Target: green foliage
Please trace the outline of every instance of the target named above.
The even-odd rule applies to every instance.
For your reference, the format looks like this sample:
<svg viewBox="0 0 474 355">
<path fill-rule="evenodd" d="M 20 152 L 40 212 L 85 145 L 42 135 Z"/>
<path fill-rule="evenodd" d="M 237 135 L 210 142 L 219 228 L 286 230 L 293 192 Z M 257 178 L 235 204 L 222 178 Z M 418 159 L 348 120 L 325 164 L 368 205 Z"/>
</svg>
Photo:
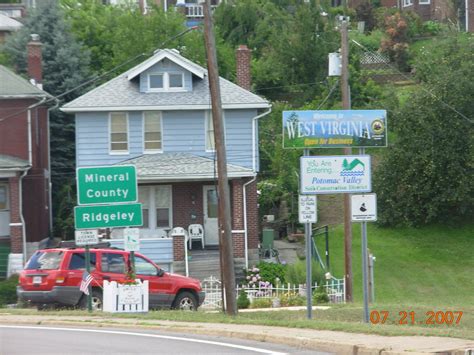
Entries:
<svg viewBox="0 0 474 355">
<path fill-rule="evenodd" d="M 292 264 L 288 264 L 285 277 L 286 282 L 297 285 L 306 283 L 306 260 L 299 260 Z M 313 285 L 316 281 L 318 285 L 323 282 L 324 278 L 324 273 L 316 261 L 312 259 L 312 274 L 311 281 Z"/>
<path fill-rule="evenodd" d="M 250 301 L 245 290 L 241 290 L 237 299 L 237 305 L 238 309 L 247 309 L 250 305 Z"/>
<path fill-rule="evenodd" d="M 287 265 L 275 263 L 269 263 L 261 261 L 257 265 L 261 277 L 263 281 L 268 281 L 274 286 L 278 283 L 282 284 L 286 283 L 285 277 Z"/>
<path fill-rule="evenodd" d="M 18 283 L 18 275 L 13 275 L 15 276 L 11 276 L 8 280 L 0 281 L 0 307 L 9 304 L 13 304 L 17 302 L 16 289 L 16 287 Z"/>
<path fill-rule="evenodd" d="M 267 298 L 256 298 L 258 299 L 254 299 L 250 305 L 250 308 L 271 308 L 272 306 L 272 300 Z"/>
<path fill-rule="evenodd" d="M 417 75 L 424 83 L 421 89 L 410 96 L 400 111 L 394 114 L 392 127 L 397 137 L 394 143 L 388 150 L 374 177 L 374 188 L 378 195 L 379 221 L 383 224 L 393 225 L 398 224 L 420 225 L 435 222 L 455 222 L 471 216 L 474 210 L 474 183 L 472 179 L 474 171 L 474 128 L 473 124 L 474 110 L 470 96 L 465 93 L 474 92 L 474 40 L 467 38 L 449 38 L 433 42 L 422 50 L 415 64 Z"/>
<path fill-rule="evenodd" d="M 54 225 L 55 225 L 54 232 L 54 236 L 63 240 L 70 240 L 74 239 L 74 233 L 75 229 L 74 220 L 74 208 L 76 205 L 76 190 L 75 185 L 71 182 L 63 184 L 59 192 L 55 194 L 54 204 L 58 206 L 55 214 Z"/>
<path fill-rule="evenodd" d="M 329 297 L 325 291 L 323 287 L 319 287 L 316 292 L 313 293 L 313 295 L 312 299 L 314 304 L 318 304 L 327 303 L 329 302 Z"/>
<path fill-rule="evenodd" d="M 298 306 L 302 306 L 306 304 L 306 298 L 296 293 L 290 292 L 284 294 L 279 297 L 280 301 L 280 306 L 283 307 Z"/>
<path fill-rule="evenodd" d="M 380 47 L 381 42 L 384 35 L 384 34 L 381 30 L 377 29 L 376 29 L 368 34 L 363 34 L 356 31 L 350 32 L 349 37 L 350 35 L 350 38 L 356 41 L 365 47 L 367 50 L 377 52 Z"/>
</svg>

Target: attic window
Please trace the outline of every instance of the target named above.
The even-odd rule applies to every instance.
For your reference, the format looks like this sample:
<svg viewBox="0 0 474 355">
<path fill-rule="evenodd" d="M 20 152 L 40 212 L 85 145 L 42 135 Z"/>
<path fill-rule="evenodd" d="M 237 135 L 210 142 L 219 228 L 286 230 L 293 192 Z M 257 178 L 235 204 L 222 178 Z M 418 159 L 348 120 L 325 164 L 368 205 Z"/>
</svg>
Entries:
<svg viewBox="0 0 474 355">
<path fill-rule="evenodd" d="M 183 73 L 173 73 L 166 72 L 162 73 L 154 73 L 148 75 L 148 91 L 182 91 L 184 88 L 184 77 Z"/>
</svg>

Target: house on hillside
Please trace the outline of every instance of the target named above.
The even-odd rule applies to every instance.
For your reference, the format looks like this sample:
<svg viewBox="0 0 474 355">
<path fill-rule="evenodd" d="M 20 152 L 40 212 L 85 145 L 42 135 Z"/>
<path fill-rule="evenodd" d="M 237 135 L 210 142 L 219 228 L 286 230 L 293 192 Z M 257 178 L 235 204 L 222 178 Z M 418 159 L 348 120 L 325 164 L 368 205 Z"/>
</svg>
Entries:
<svg viewBox="0 0 474 355">
<path fill-rule="evenodd" d="M 169 236 L 169 231 L 176 226 L 187 229 L 190 224 L 201 224 L 204 230 L 204 250 L 215 249 L 219 246 L 217 227 L 216 157 L 210 94 L 207 70 L 183 57 L 176 50 L 164 49 L 155 52 L 153 56 L 135 67 L 62 107 L 62 111 L 75 114 L 76 126 L 76 162 L 78 167 L 111 165 L 118 164 L 135 165 L 137 169 L 139 201 L 143 206 L 143 226 L 140 230 L 140 236 L 143 240 Z M 232 234 L 235 260 L 241 267 L 258 258 L 257 194 L 256 181 L 259 168 L 258 143 L 258 119 L 271 111 L 269 102 L 250 92 L 250 50 L 244 45 L 237 50 L 237 75 L 240 86 L 220 77 L 220 85 L 224 115 L 225 136 L 232 203 Z M 184 240 L 176 237 L 168 247 L 168 259 L 156 260 L 163 266 L 176 272 L 184 272 Z M 121 230 L 114 230 L 111 237 L 120 236 Z M 195 243 L 192 252 L 201 248 L 201 243 Z"/>
<path fill-rule="evenodd" d="M 23 263 L 28 254 L 28 247 L 35 249 L 41 240 L 48 237 L 51 229 L 51 214 L 49 140 L 48 105 L 45 101 L 52 97 L 41 89 L 42 74 L 41 69 L 41 46 L 37 38 L 28 43 L 28 72 L 33 81 L 29 82 L 5 67 L 0 65 L 0 276 L 5 276 L 8 265 L 8 273 L 12 274 L 22 269 Z"/>
<path fill-rule="evenodd" d="M 18 30 L 23 26 L 20 22 L 5 15 L 1 13 L 0 14 L 0 44 L 4 42 L 7 35 Z"/>
</svg>

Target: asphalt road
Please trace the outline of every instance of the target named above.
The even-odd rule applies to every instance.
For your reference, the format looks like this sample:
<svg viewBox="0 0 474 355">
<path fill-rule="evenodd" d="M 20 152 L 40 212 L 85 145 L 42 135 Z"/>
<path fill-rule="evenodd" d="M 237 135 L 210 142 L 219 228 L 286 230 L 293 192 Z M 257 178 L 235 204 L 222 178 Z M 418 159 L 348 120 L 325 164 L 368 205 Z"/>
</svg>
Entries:
<svg viewBox="0 0 474 355">
<path fill-rule="evenodd" d="M 23 354 L 39 355 L 44 354 L 88 354 L 191 354 L 293 354 L 328 354 L 322 352 L 303 350 L 282 345 L 235 339 L 212 336 L 202 336 L 140 329 L 118 328 L 105 329 L 101 328 L 79 328 L 65 327 L 0 325 L 0 355 Z"/>
</svg>

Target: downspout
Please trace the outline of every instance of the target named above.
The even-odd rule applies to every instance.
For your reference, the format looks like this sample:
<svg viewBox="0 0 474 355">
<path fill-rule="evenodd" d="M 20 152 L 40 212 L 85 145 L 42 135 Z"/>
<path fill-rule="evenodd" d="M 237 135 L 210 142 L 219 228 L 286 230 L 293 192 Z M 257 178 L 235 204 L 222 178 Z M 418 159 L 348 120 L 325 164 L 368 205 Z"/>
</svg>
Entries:
<svg viewBox="0 0 474 355">
<path fill-rule="evenodd" d="M 246 187 L 250 184 L 256 181 L 257 176 L 256 173 L 256 139 L 257 141 L 256 132 L 256 124 L 258 119 L 263 117 L 267 115 L 271 112 L 271 106 L 268 110 L 261 114 L 256 116 L 252 120 L 252 165 L 255 176 L 249 181 L 243 185 L 243 204 L 244 224 L 245 256 L 245 260 L 246 270 L 249 266 L 248 249 L 248 240 L 247 221 L 247 217 L 246 194 Z"/>
</svg>

